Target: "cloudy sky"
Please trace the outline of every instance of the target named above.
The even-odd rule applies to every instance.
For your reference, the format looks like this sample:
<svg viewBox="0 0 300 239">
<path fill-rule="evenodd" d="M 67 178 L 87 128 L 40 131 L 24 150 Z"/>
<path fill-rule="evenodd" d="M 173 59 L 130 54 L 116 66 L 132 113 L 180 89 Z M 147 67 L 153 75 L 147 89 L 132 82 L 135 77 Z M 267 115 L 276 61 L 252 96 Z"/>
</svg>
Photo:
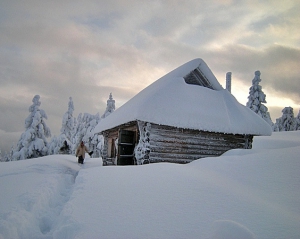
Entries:
<svg viewBox="0 0 300 239">
<path fill-rule="evenodd" d="M 28 108 L 32 103 L 32 98 L 37 94 L 41 96 L 41 107 L 48 115 L 47 123 L 53 135 L 59 134 L 63 114 L 67 111 L 69 96 L 73 97 L 75 109 L 74 116 L 85 112 L 93 114 L 104 112 L 110 91 L 119 107 L 141 90 L 165 74 L 184 63 L 195 58 L 202 58 L 212 70 L 221 84 L 225 88 L 225 76 L 227 71 L 232 71 L 232 93 L 242 105 L 246 103 L 255 70 L 261 70 L 261 85 L 267 97 L 267 105 L 273 121 L 281 115 L 281 110 L 286 106 L 294 107 L 294 113 L 298 115 L 300 103 L 300 0 L 267 0 L 261 1 L 251 0 L 154 0 L 150 1 L 134 0 L 87 0 L 83 1 L 71 0 L 58 1 L 34 0 L 21 1 L 13 0 L 0 0 L 0 150 L 9 150 L 12 144 L 17 142 L 24 129 L 24 121 L 29 114 Z"/>
</svg>

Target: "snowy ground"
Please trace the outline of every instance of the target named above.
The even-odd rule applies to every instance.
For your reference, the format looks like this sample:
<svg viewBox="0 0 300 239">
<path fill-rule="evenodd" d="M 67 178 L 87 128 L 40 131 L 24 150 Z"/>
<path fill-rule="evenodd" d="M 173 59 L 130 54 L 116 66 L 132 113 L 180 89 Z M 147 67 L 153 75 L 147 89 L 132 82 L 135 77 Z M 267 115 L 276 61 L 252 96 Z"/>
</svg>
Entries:
<svg viewBox="0 0 300 239">
<path fill-rule="evenodd" d="M 1 193 L 0 214 L 0 238 L 127 238 L 226 238 L 293 239 L 300 238 L 300 131 L 275 133 L 270 137 L 256 137 L 252 150 L 232 150 L 217 158 L 209 158 L 198 160 L 186 165 L 169 164 L 165 163 L 139 166 L 103 167 L 100 159 L 86 159 L 85 165 L 77 165 L 75 157 L 59 155 L 0 164 L 0 189 Z"/>
</svg>

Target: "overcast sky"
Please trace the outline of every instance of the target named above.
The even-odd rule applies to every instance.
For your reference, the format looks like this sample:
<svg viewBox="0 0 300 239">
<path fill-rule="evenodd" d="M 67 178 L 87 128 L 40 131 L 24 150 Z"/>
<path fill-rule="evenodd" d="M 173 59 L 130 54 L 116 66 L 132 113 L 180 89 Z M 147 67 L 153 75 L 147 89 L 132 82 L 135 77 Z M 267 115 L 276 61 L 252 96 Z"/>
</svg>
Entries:
<svg viewBox="0 0 300 239">
<path fill-rule="evenodd" d="M 0 0 L 0 150 L 9 150 L 13 143 L 17 143 L 24 129 L 24 122 L 29 113 L 28 108 L 32 103 L 32 99 L 37 93 L 41 98 L 41 107 L 48 115 L 47 123 L 53 135 L 58 135 L 61 127 L 62 117 L 67 110 L 69 97 L 72 95 L 75 109 L 74 116 L 77 117 L 79 113 L 102 114 L 106 107 L 106 101 L 111 91 L 118 108 L 141 90 L 165 74 L 188 61 L 201 57 L 211 69 L 221 84 L 225 88 L 225 76 L 228 71 L 232 72 L 232 93 L 240 103 L 246 104 L 255 70 L 261 70 L 261 86 L 266 95 L 267 103 L 273 122 L 281 115 L 281 110 L 287 106 L 293 107 L 295 115 L 300 111 L 300 0 L 294 0 L 212 0 L 208 1 L 200 0 L 154 0 L 150 1 L 134 0 L 87 0 L 83 1 L 71 0 L 56 1 L 30 0 L 24 1 Z"/>
</svg>

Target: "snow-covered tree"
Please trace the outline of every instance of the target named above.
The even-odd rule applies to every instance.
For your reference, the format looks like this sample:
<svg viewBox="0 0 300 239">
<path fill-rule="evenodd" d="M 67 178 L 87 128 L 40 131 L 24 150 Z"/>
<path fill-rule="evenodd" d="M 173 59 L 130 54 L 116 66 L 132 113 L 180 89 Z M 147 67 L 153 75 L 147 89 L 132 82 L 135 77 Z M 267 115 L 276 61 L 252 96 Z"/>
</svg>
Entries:
<svg viewBox="0 0 300 239">
<path fill-rule="evenodd" d="M 74 130 L 75 118 L 73 117 L 74 107 L 72 97 L 69 97 L 68 110 L 64 115 L 63 117 L 61 131 L 60 129 L 61 134 L 57 137 L 53 137 L 50 142 L 49 145 L 49 154 L 68 154 L 72 153 L 73 144 L 72 140 L 74 132 Z"/>
<path fill-rule="evenodd" d="M 51 139 L 51 140 L 48 145 L 48 153 L 49 155 L 58 154 L 60 146 L 59 148 L 58 143 L 58 141 L 56 136 L 53 136 Z"/>
<path fill-rule="evenodd" d="M 73 114 L 74 110 L 74 106 L 73 102 L 72 97 L 69 97 L 68 110 L 64 115 L 63 118 L 62 123 L 61 134 L 64 134 L 69 141 L 71 141 L 72 136 L 74 132 L 74 119 Z"/>
<path fill-rule="evenodd" d="M 72 154 L 72 147 L 67 143 L 68 141 L 65 136 L 64 134 L 60 134 L 62 135 L 52 137 L 52 138 L 48 145 L 48 153 L 49 155 L 58 154 Z"/>
<path fill-rule="evenodd" d="M 293 109 L 292 107 L 285 107 L 282 112 L 283 112 L 282 119 L 282 130 L 285 131 L 293 131 L 295 128 L 295 121 Z"/>
<path fill-rule="evenodd" d="M 14 160 L 13 159 L 13 155 L 15 150 L 15 146 L 13 142 L 13 146 L 12 144 L 11 148 L 9 152 L 5 154 L 5 161 L 4 159 L 5 162 L 10 161 Z"/>
<path fill-rule="evenodd" d="M 83 137 L 85 132 L 86 132 L 85 125 L 83 121 L 83 115 L 84 114 L 80 113 L 77 118 L 76 122 L 76 126 L 74 128 L 74 134 L 72 140 L 73 149 L 72 147 L 72 153 L 75 154 L 76 149 L 82 140 Z"/>
<path fill-rule="evenodd" d="M 291 131 L 295 130 L 295 120 L 294 116 L 293 109 L 292 107 L 285 107 L 282 111 L 283 115 L 280 118 L 276 119 L 276 122 L 273 128 L 274 131 Z"/>
<path fill-rule="evenodd" d="M 93 133 L 94 129 L 101 119 L 100 118 L 99 114 L 98 113 L 95 115 L 90 115 L 89 119 L 90 120 L 86 122 L 86 133 L 83 138 L 83 140 L 87 146 L 90 151 L 93 151 L 93 153 L 92 157 L 100 157 L 101 151 L 101 147 L 99 147 L 99 146 L 103 140 L 103 136 L 98 134 L 95 134 Z"/>
<path fill-rule="evenodd" d="M 277 118 L 275 123 L 274 123 L 273 127 L 272 127 L 274 132 L 278 132 L 282 131 L 282 129 L 281 118 Z"/>
<path fill-rule="evenodd" d="M 295 130 L 300 130 L 300 109 L 299 112 L 296 118 L 295 119 Z"/>
<path fill-rule="evenodd" d="M 77 119 L 77 124 L 76 131 L 74 137 L 74 143 L 73 152 L 75 152 L 76 148 L 77 148 L 81 141 L 83 141 L 89 150 L 89 151 L 93 151 L 93 153 L 92 157 L 100 157 L 101 149 L 99 146 L 103 140 L 103 137 L 97 134 L 93 133 L 94 129 L 100 120 L 100 118 L 99 114 L 93 115 L 86 113 L 84 115 L 80 114 Z"/>
<path fill-rule="evenodd" d="M 8 153 L 6 151 L 3 155 L 3 152 L 1 157 L 0 155 L 0 162 L 6 162 L 11 161 L 11 160 Z"/>
<path fill-rule="evenodd" d="M 11 161 L 11 157 L 9 157 L 9 154 L 5 153 L 3 157 L 2 155 L 1 161 L 3 162 L 7 162 Z"/>
<path fill-rule="evenodd" d="M 115 101 L 112 96 L 112 93 L 110 93 L 109 98 L 107 101 L 107 105 L 106 109 L 104 113 L 101 117 L 101 118 L 105 118 L 115 110 Z"/>
<path fill-rule="evenodd" d="M 25 123 L 25 132 L 21 136 L 14 151 L 12 156 L 13 160 L 19 160 L 39 157 L 47 155 L 48 149 L 48 144 L 46 138 L 51 137 L 51 133 L 45 122 L 47 118 L 45 111 L 39 108 L 41 104 L 39 95 L 35 95 L 32 101 L 33 103 L 29 108 L 30 115 L 26 118 Z"/>
<path fill-rule="evenodd" d="M 67 154 L 71 153 L 73 146 L 72 140 L 74 133 L 75 122 L 75 118 L 73 116 L 74 108 L 74 104 L 71 96 L 70 98 L 69 96 L 68 111 L 64 114 L 62 123 L 61 134 L 58 138 L 58 142 L 60 146 L 59 153 L 66 154 Z"/>
<path fill-rule="evenodd" d="M 260 75 L 261 75 L 260 71 L 255 71 L 255 76 L 253 80 L 252 81 L 252 85 L 249 90 L 249 94 L 248 98 L 247 107 L 248 107 L 257 114 L 261 116 L 268 124 L 272 126 L 273 124 L 272 120 L 271 119 L 269 111 L 268 113 L 268 108 L 262 103 L 266 103 L 266 96 L 262 90 L 262 88 L 259 84 L 261 81 Z"/>
</svg>

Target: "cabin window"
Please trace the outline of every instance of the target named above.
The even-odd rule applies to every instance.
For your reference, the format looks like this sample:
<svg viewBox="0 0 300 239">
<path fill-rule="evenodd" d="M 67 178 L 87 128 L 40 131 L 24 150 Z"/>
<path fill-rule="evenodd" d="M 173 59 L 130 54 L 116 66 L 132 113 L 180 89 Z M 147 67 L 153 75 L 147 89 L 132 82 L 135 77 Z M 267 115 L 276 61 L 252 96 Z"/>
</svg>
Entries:
<svg viewBox="0 0 300 239">
<path fill-rule="evenodd" d="M 205 87 L 212 89 L 213 89 L 213 87 L 209 81 L 206 77 L 201 71 L 199 68 L 196 68 L 196 69 L 192 71 L 184 77 L 185 82 L 188 84 L 197 85 Z"/>
</svg>

